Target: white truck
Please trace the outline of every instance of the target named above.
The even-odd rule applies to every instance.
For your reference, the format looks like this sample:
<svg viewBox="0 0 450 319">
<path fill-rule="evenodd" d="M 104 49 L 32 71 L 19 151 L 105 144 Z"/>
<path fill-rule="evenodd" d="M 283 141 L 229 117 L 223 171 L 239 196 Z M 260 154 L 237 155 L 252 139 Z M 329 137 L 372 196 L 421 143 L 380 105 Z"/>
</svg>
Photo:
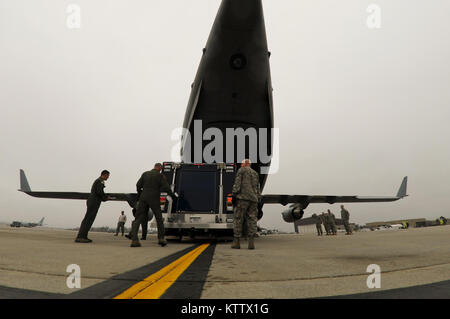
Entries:
<svg viewBox="0 0 450 319">
<path fill-rule="evenodd" d="M 164 162 L 162 171 L 174 192 L 178 193 L 179 199 L 172 200 L 165 193 L 161 194 L 160 202 L 164 220 L 165 231 L 167 236 L 175 236 L 181 239 L 184 236 L 194 237 L 198 235 L 207 236 L 233 236 L 233 216 L 232 189 L 237 168 L 235 164 L 220 163 L 216 164 L 191 164 L 168 162 Z M 157 227 L 154 219 L 150 227 Z"/>
</svg>

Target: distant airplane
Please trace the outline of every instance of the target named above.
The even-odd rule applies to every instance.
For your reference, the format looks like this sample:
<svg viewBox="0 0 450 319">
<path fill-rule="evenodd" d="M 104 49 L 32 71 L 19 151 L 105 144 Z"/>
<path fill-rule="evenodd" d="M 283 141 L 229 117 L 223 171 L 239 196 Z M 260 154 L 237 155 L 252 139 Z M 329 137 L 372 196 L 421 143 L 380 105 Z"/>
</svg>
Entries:
<svg viewBox="0 0 450 319">
<path fill-rule="evenodd" d="M 27 227 L 29 228 L 39 226 L 43 226 L 43 224 L 45 217 L 44 217 L 37 223 L 27 222 L 13 221 L 11 225 L 9 226 L 14 227 Z"/>
<path fill-rule="evenodd" d="M 254 130 L 258 141 L 255 146 L 257 158 L 251 165 L 260 173 L 260 187 L 262 192 L 268 176 L 262 169 L 270 167 L 272 155 L 268 159 L 263 159 L 260 153 L 261 145 L 267 145 L 269 151 L 273 151 L 273 139 L 274 117 L 272 87 L 269 61 L 271 54 L 268 50 L 262 0 L 223 0 L 202 55 L 201 61 L 192 86 L 183 124 L 183 128 L 195 137 L 197 130 L 203 137 L 207 129 L 213 129 L 224 137 L 221 153 L 224 161 L 238 165 L 251 153 L 250 143 L 245 145 L 245 152 L 239 154 L 235 143 L 235 149 L 226 150 L 227 141 L 233 141 L 236 136 L 227 137 L 227 129 Z M 362 196 L 316 195 L 264 194 L 260 203 L 258 219 L 262 217 L 263 206 L 269 204 L 289 205 L 288 209 L 281 214 L 285 222 L 292 223 L 302 218 L 307 207 L 314 203 L 349 203 L 390 202 L 399 200 L 407 196 L 407 177 L 404 177 L 396 196 Z M 21 191 L 31 196 L 43 198 L 76 199 L 87 199 L 90 193 L 32 191 L 25 176 L 24 170 L 20 170 Z M 196 158 L 197 151 L 202 155 L 208 141 L 193 139 L 185 139 L 181 146 L 181 155 L 184 163 L 205 163 L 203 156 Z M 128 202 L 133 208 L 137 201 L 137 193 L 109 193 L 111 200 Z M 301 106 L 298 106 L 298 114 L 292 114 L 292 122 L 299 126 L 301 122 Z M 299 164 L 296 169 L 292 169 L 292 178 L 299 180 L 301 170 L 306 168 Z M 202 123 L 197 129 L 195 123 Z M 195 154 L 187 151 L 194 150 Z M 265 134 L 260 133 L 264 129 Z"/>
</svg>

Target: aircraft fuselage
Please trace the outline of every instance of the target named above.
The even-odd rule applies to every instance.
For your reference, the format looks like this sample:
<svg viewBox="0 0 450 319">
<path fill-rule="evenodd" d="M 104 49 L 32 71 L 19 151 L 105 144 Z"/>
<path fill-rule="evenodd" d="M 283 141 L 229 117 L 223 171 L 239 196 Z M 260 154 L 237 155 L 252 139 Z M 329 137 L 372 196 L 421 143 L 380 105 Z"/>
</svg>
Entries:
<svg viewBox="0 0 450 319">
<path fill-rule="evenodd" d="M 189 130 L 191 137 L 200 131 L 201 135 L 211 128 L 215 128 L 222 132 L 223 162 L 230 163 L 239 163 L 245 158 L 252 158 L 252 152 L 256 146 L 257 156 L 252 165 L 258 172 L 261 166 L 268 167 L 271 161 L 264 160 L 260 153 L 271 156 L 272 150 L 272 135 L 273 121 L 272 90 L 269 61 L 270 55 L 268 50 L 262 4 L 261 0 L 223 0 L 211 31 L 194 81 L 185 116 L 183 127 Z M 201 152 L 208 146 L 208 141 L 190 138 L 191 145 L 184 142 L 182 152 L 182 161 L 187 162 L 208 162 Z M 241 128 L 245 131 L 251 129 L 257 132 L 257 143 L 250 142 L 250 137 L 246 138 L 245 153 L 238 153 L 238 141 L 231 142 L 235 137 L 227 134 L 227 129 L 237 129 Z M 263 187 L 267 178 L 267 174 L 260 174 L 260 182 Z M 234 145 L 234 150 L 225 147 L 231 143 Z M 266 134 L 260 134 L 261 130 L 265 130 Z M 190 152 L 185 151 L 190 146 Z M 202 127 L 197 127 L 200 122 Z"/>
</svg>

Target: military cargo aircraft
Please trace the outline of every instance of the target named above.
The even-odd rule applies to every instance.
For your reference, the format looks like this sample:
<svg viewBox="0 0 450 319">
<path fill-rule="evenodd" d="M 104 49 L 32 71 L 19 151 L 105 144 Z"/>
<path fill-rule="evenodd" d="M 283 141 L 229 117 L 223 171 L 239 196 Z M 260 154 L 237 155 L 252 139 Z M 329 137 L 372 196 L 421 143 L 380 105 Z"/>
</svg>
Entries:
<svg viewBox="0 0 450 319">
<path fill-rule="evenodd" d="M 215 135 L 220 132 L 226 138 L 221 142 L 222 148 L 214 151 L 222 154 L 222 162 L 238 165 L 256 149 L 257 157 L 251 166 L 260 173 L 260 185 L 262 191 L 268 178 L 267 169 L 270 165 L 273 153 L 274 123 L 273 93 L 269 63 L 271 54 L 268 50 L 262 0 L 223 0 L 221 4 L 205 47 L 192 88 L 185 115 L 183 127 L 191 136 L 199 135 L 204 136 L 208 129 L 214 129 Z M 288 210 L 281 214 L 285 222 L 293 222 L 302 218 L 305 210 L 311 203 L 344 203 L 387 202 L 396 201 L 407 196 L 407 177 L 405 177 L 396 196 L 369 197 L 357 196 L 268 194 L 262 195 L 261 212 L 263 205 L 272 204 L 290 205 Z M 186 163 L 204 163 L 206 160 L 203 152 L 208 145 L 208 139 L 188 139 L 185 134 L 181 147 L 182 161 Z M 32 191 L 22 170 L 20 174 L 22 192 L 35 197 L 69 199 L 87 199 L 90 193 L 60 192 L 40 192 Z M 236 142 L 231 150 L 226 148 L 236 137 L 226 133 L 229 129 L 245 131 L 253 129 L 258 133 L 256 145 L 245 144 L 245 152 L 238 153 Z M 109 193 L 111 200 L 128 202 L 133 208 L 137 200 L 137 193 Z M 261 145 L 265 146 L 269 157 L 260 154 Z M 262 135 L 260 129 L 266 129 Z"/>
<path fill-rule="evenodd" d="M 26 222 L 14 221 L 9 225 L 12 227 L 25 227 L 30 228 L 32 227 L 43 226 L 43 224 L 45 217 L 43 217 L 38 223 Z"/>
</svg>

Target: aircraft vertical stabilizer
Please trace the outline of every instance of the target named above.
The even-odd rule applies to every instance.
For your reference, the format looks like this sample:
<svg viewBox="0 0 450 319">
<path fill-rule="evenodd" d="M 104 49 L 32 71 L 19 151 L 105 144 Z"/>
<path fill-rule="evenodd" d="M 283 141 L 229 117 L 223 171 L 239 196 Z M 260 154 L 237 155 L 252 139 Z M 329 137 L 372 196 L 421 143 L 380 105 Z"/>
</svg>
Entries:
<svg viewBox="0 0 450 319">
<path fill-rule="evenodd" d="M 405 176 L 399 189 L 397 195 L 398 198 L 402 198 L 408 196 L 407 193 L 407 181 L 408 177 L 406 176 Z"/>
<path fill-rule="evenodd" d="M 31 192 L 31 188 L 30 188 L 29 184 L 25 175 L 25 173 L 21 168 L 20 170 L 20 191 L 25 192 Z"/>
</svg>

